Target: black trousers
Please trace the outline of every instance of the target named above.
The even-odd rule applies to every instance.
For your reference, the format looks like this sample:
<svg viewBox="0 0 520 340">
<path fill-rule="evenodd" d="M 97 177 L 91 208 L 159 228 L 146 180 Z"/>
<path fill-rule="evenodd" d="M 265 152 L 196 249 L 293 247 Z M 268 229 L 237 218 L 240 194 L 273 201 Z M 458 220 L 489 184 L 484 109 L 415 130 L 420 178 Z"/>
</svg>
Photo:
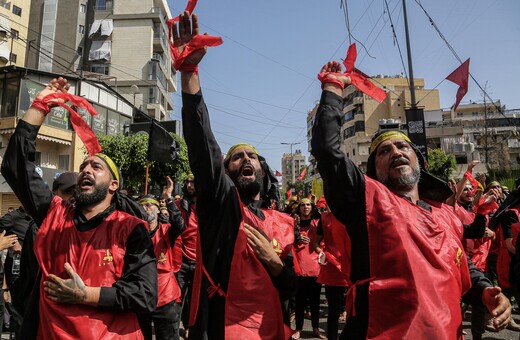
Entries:
<svg viewBox="0 0 520 340">
<path fill-rule="evenodd" d="M 185 257 L 183 257 L 180 271 L 177 274 L 177 280 L 181 290 L 181 297 L 182 301 L 181 310 L 181 318 L 183 325 L 184 329 L 188 329 L 189 319 L 190 303 L 191 297 L 193 280 L 195 271 L 195 261 L 190 260 Z"/>
<path fill-rule="evenodd" d="M 152 320 L 155 330 L 155 338 L 158 340 L 179 340 L 177 325 L 178 327 L 179 317 L 175 307 L 175 301 L 171 302 L 158 308 L 150 314 L 138 314 L 139 323 L 144 336 L 145 340 L 152 340 Z"/>
<path fill-rule="evenodd" d="M 296 330 L 303 330 L 304 316 L 305 307 L 308 299 L 310 307 L 312 328 L 319 328 L 319 309 L 321 288 L 321 284 L 316 283 L 317 277 L 308 277 L 298 276 L 297 279 L 298 288 L 295 300 L 295 312 Z"/>
<path fill-rule="evenodd" d="M 347 287 L 335 286 L 331 286 L 325 285 L 325 290 L 328 303 L 327 330 L 327 338 L 330 339 L 336 340 L 338 337 L 339 318 L 342 310 L 345 304 L 346 294 Z"/>
</svg>

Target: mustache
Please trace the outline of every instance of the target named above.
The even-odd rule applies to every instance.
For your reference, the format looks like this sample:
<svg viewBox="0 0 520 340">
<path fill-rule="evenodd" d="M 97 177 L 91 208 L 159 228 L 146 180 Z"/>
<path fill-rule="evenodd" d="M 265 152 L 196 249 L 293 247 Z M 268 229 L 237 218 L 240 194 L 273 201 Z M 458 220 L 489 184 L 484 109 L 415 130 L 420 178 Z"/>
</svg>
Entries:
<svg viewBox="0 0 520 340">
<path fill-rule="evenodd" d="M 407 158 L 403 157 L 399 157 L 394 159 L 393 159 L 390 164 L 390 167 L 393 167 L 401 165 L 409 165 L 410 163 L 410 162 Z"/>
</svg>

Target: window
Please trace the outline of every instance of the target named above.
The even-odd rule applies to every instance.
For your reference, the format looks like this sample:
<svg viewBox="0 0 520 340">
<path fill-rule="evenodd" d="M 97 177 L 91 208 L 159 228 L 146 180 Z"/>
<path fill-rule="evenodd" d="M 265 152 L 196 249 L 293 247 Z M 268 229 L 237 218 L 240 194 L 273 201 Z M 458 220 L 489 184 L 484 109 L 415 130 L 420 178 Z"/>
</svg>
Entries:
<svg viewBox="0 0 520 340">
<path fill-rule="evenodd" d="M 77 54 L 81 56 L 82 54 L 83 56 L 83 48 L 82 46 L 78 46 L 77 50 Z"/>
<path fill-rule="evenodd" d="M 109 64 L 93 64 L 92 66 L 91 64 L 90 71 L 93 72 L 108 75 L 109 73 Z"/>
<path fill-rule="evenodd" d="M 79 25 L 79 32 L 80 34 L 84 34 L 85 32 L 85 26 L 83 25 Z"/>
<path fill-rule="evenodd" d="M 84 4 L 80 4 L 80 13 L 86 13 L 86 5 Z"/>
<path fill-rule="evenodd" d="M 64 170 L 68 171 L 69 167 L 69 155 L 59 155 L 59 160 L 58 169 L 60 170 Z"/>
<path fill-rule="evenodd" d="M 112 10 L 113 6 L 113 1 L 111 0 L 96 0 L 96 10 Z"/>
<path fill-rule="evenodd" d="M 18 39 L 19 37 L 19 31 L 15 30 L 16 29 L 11 29 L 11 35 L 12 39 Z"/>
<path fill-rule="evenodd" d="M 20 16 L 22 15 L 22 8 L 19 7 L 15 5 L 13 5 L 13 9 L 12 10 L 13 14 Z"/>
<path fill-rule="evenodd" d="M 11 53 L 10 54 L 10 61 L 14 63 L 18 62 L 17 61 L 17 54 Z"/>
</svg>

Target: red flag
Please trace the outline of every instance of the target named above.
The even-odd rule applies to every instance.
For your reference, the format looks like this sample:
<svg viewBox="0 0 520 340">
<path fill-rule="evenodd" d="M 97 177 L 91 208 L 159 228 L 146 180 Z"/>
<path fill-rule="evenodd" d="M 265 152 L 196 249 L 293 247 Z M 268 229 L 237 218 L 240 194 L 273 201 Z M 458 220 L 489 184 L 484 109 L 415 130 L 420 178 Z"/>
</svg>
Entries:
<svg viewBox="0 0 520 340">
<path fill-rule="evenodd" d="M 184 11 L 188 11 L 191 15 L 192 14 L 194 9 L 196 6 L 198 0 L 189 0 L 187 5 Z M 178 16 L 172 19 L 168 20 L 169 22 L 170 20 L 173 22 L 178 22 L 180 18 L 180 16 Z"/>
<path fill-rule="evenodd" d="M 455 111 L 459 104 L 461 100 L 467 92 L 468 88 L 469 68 L 470 58 L 469 58 L 449 75 L 446 79 L 460 86 L 456 95 L 456 101 L 452 110 Z"/>
<path fill-rule="evenodd" d="M 287 198 L 288 199 L 290 199 L 292 196 L 292 188 L 291 188 L 286 192 Z"/>
<path fill-rule="evenodd" d="M 281 177 L 282 175 L 282 173 L 281 173 L 277 170 L 276 169 L 275 176 L 277 177 Z"/>
<path fill-rule="evenodd" d="M 308 168 L 304 168 L 303 170 L 298 177 L 297 180 L 302 180 L 304 177 L 306 173 L 307 169 Z"/>
</svg>

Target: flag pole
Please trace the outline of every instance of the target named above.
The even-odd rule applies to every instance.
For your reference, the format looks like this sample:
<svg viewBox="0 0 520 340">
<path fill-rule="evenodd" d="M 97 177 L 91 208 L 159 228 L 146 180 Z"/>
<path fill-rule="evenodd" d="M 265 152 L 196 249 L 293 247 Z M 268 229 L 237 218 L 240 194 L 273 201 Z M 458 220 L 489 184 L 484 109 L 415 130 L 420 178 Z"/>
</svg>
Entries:
<svg viewBox="0 0 520 340">
<path fill-rule="evenodd" d="M 144 194 L 147 195 L 148 193 L 148 183 L 149 167 L 149 161 L 147 158 L 146 162 L 146 166 L 145 183 L 145 187 Z"/>
</svg>

